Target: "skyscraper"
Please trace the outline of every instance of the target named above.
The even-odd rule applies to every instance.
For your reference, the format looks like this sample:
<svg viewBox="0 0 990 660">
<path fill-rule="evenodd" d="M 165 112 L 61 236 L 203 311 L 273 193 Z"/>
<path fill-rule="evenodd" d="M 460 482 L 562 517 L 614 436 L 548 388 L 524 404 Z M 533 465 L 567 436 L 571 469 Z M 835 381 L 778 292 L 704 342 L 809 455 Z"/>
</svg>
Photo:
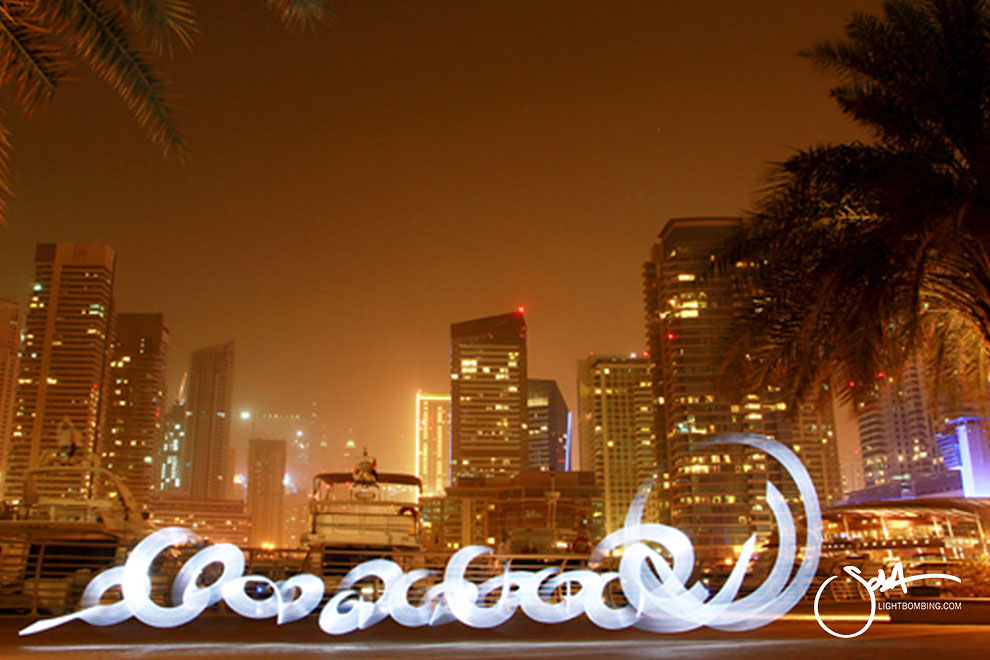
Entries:
<svg viewBox="0 0 990 660">
<path fill-rule="evenodd" d="M 729 278 L 706 273 L 717 249 L 743 226 L 740 218 L 682 218 L 668 221 L 652 251 L 652 264 L 644 267 L 648 340 L 653 349 L 651 356 L 657 419 L 654 426 L 663 430 L 658 440 L 658 461 L 669 477 L 670 521 L 690 536 L 699 556 L 732 557 L 754 531 L 770 532 L 770 523 L 764 498 L 765 483 L 769 474 L 765 455 L 738 445 L 711 446 L 703 443 L 711 434 L 746 431 L 765 432 L 776 430 L 779 406 L 773 401 L 752 393 L 735 402 L 721 396 L 718 381 L 726 336 L 732 319 L 734 303 Z"/>
<path fill-rule="evenodd" d="M 281 547 L 283 535 L 284 487 L 283 481 L 286 467 L 286 441 L 281 439 L 267 439 L 255 438 L 249 440 L 248 452 L 247 497 L 247 506 L 251 521 L 251 547 Z"/>
<path fill-rule="evenodd" d="M 900 382 L 890 377 L 877 385 L 879 391 L 876 400 L 860 405 L 858 422 L 863 463 L 863 472 L 866 488 L 886 485 L 899 484 L 907 490 L 912 481 L 931 477 L 945 470 L 936 446 L 934 430 L 924 396 L 920 369 L 915 362 L 906 366 Z"/>
<path fill-rule="evenodd" d="M 960 417 L 948 421 L 947 425 L 951 430 L 937 436 L 937 441 L 946 469 L 959 471 L 963 497 L 971 498 L 979 497 L 983 498 L 990 497 L 990 424 L 986 418 L 968 417 Z"/>
<path fill-rule="evenodd" d="M 525 320 L 521 308 L 518 312 L 451 324 L 451 455 L 452 477 L 510 475 L 517 473 L 528 461 L 526 430 L 527 410 L 527 365 Z"/>
<path fill-rule="evenodd" d="M 229 439 L 230 431 L 234 352 L 233 341 L 197 350 L 192 353 L 188 377 L 186 406 L 187 412 L 185 432 L 189 447 L 190 467 L 190 498 L 200 500 L 219 500 L 227 497 L 233 474 Z"/>
<path fill-rule="evenodd" d="M 173 403 L 163 418 L 162 438 L 155 459 L 155 475 L 158 490 L 165 492 L 188 491 L 190 482 L 190 453 L 187 431 L 187 411 L 183 400 L 181 399 Z"/>
<path fill-rule="evenodd" d="M 604 499 L 604 524 L 606 535 L 623 527 L 627 510 L 641 484 L 654 473 L 656 467 L 648 360 L 644 357 L 618 356 L 592 356 L 578 363 L 579 433 L 581 448 L 581 469 L 594 473 Z M 655 501 L 650 513 L 655 515 Z"/>
<path fill-rule="evenodd" d="M 139 502 L 146 503 L 154 486 L 153 461 L 161 440 L 165 393 L 165 372 L 169 333 L 161 314 L 117 314 L 111 361 L 109 387 L 110 391 L 102 458 L 104 466 L 119 475 Z"/>
<path fill-rule="evenodd" d="M 831 396 L 825 397 L 824 406 L 820 406 L 810 400 L 802 402 L 794 412 L 793 419 L 789 419 L 790 425 L 790 434 L 783 434 L 778 439 L 789 443 L 806 468 L 814 484 L 822 505 L 827 506 L 838 503 L 842 499 L 843 490 L 834 417 Z"/>
<path fill-rule="evenodd" d="M 106 244 L 38 244 L 35 256 L 35 276 L 26 319 L 5 492 L 6 497 L 18 499 L 22 496 L 23 475 L 28 468 L 38 462 L 44 452 L 56 449 L 58 427 L 67 419 L 78 433 L 76 452 L 98 452 L 106 403 L 106 383 L 112 327 L 115 254 Z"/>
<path fill-rule="evenodd" d="M 423 497 L 442 496 L 450 482 L 450 394 L 431 394 L 416 392 L 416 425 L 417 475 L 423 483 Z"/>
<path fill-rule="evenodd" d="M 530 379 L 528 383 L 528 420 L 527 424 L 528 438 L 528 465 L 526 469 L 545 471 L 569 471 L 570 445 L 570 412 L 555 380 L 546 380 Z"/>
<path fill-rule="evenodd" d="M 0 298 L 0 493 L 3 493 L 3 485 L 7 470 L 8 446 L 11 439 L 20 345 L 20 308 L 16 302 Z"/>
</svg>

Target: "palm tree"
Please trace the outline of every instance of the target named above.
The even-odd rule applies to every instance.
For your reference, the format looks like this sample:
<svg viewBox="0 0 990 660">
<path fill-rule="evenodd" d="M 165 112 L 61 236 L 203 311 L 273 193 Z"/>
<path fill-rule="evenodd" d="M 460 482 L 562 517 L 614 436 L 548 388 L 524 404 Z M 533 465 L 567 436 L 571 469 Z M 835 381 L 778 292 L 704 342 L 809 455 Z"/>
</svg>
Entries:
<svg viewBox="0 0 990 660">
<path fill-rule="evenodd" d="M 197 29 L 192 4 L 185 0 L 0 0 L 0 84 L 28 115 L 51 100 L 57 86 L 66 80 L 72 59 L 81 61 L 112 87 L 127 105 L 152 140 L 166 154 L 181 155 L 184 145 L 169 99 L 167 87 L 156 69 L 158 59 L 178 44 L 188 48 Z M 324 0 L 265 0 L 266 5 L 276 13 L 287 26 L 295 29 L 323 16 Z M 4 221 L 5 199 L 8 195 L 9 134 L 0 123 L 0 223 Z"/>
<path fill-rule="evenodd" d="M 721 261 L 734 272 L 745 303 L 737 318 L 725 371 L 737 388 L 778 387 L 793 404 L 822 383 L 839 383 L 842 397 L 862 402 L 875 392 L 879 380 L 895 377 L 909 358 L 925 360 L 932 390 L 951 386 L 953 399 L 986 398 L 990 343 L 990 34 L 990 10 L 984 0 L 892 0 L 885 3 L 881 16 L 859 13 L 847 25 L 844 39 L 820 43 L 803 53 L 816 66 L 841 77 L 831 95 L 841 110 L 872 133 L 871 141 L 816 146 L 799 152 L 774 168 L 751 221 Z"/>
</svg>

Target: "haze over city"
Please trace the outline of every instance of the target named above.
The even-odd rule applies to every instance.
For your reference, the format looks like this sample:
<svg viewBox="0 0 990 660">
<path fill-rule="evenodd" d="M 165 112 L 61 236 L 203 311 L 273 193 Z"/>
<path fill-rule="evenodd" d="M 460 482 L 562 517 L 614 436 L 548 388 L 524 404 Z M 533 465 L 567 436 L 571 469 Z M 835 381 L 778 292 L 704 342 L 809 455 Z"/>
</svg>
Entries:
<svg viewBox="0 0 990 660">
<path fill-rule="evenodd" d="M 37 0 L 0 2 L 0 328 L 0 657 L 135 657 L 343 657 L 546 658 L 839 656 L 984 656 L 990 601 L 990 0 L 626 0 Z"/>
<path fill-rule="evenodd" d="M 259 3 L 226 2 L 197 5 L 202 33 L 191 53 L 180 49 L 166 66 L 189 147 L 186 164 L 163 159 L 109 88 L 78 67 L 81 82 L 63 85 L 51 106 L 27 121 L 13 111 L 5 118 L 15 138 L 10 177 L 15 192 L 0 239 L 0 294 L 22 302 L 31 288 L 34 245 L 40 242 L 107 242 L 118 252 L 115 297 L 119 311 L 162 312 L 171 330 L 167 394 L 173 398 L 192 349 L 230 339 L 236 340 L 234 411 L 298 412 L 318 403 L 333 442 L 342 443 L 349 431 L 390 470 L 413 470 L 413 392 L 448 390 L 449 323 L 526 307 L 531 377 L 556 379 L 575 410 L 575 361 L 590 352 L 640 353 L 645 347 L 640 266 L 665 220 L 675 216 L 739 215 L 749 206 L 768 163 L 812 142 L 853 140 L 865 135 L 827 99 L 833 78 L 816 72 L 796 53 L 814 42 L 839 35 L 852 11 L 877 9 L 879 2 L 777 2 L 607 3 L 346 3 L 335 7 L 327 23 L 298 36 L 281 29 Z M 233 436 L 243 442 L 248 430 L 235 424 Z"/>
</svg>

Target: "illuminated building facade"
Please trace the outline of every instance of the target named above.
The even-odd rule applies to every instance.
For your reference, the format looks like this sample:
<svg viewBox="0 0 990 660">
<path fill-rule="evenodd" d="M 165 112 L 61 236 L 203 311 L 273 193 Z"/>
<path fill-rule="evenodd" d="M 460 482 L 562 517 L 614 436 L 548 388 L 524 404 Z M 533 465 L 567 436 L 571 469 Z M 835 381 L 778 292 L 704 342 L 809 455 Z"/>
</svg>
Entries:
<svg viewBox="0 0 990 660">
<path fill-rule="evenodd" d="M 221 500 L 227 498 L 233 479 L 233 462 L 229 440 L 230 432 L 234 353 L 233 341 L 193 351 L 191 358 L 187 388 L 187 398 L 186 437 L 189 443 L 190 471 L 189 496 L 195 500 Z"/>
<path fill-rule="evenodd" d="M 190 451 L 187 433 L 187 412 L 184 401 L 180 399 L 174 403 L 163 417 L 161 442 L 154 461 L 157 486 L 157 490 L 165 492 L 188 491 L 191 471 Z"/>
<path fill-rule="evenodd" d="M 864 478 L 866 489 L 885 486 L 901 486 L 905 491 L 910 489 L 912 481 L 930 478 L 944 471 L 944 466 L 936 447 L 933 426 L 924 396 L 921 369 L 913 363 L 906 366 L 899 383 L 889 377 L 878 386 L 880 390 L 876 399 L 860 406 L 858 419 Z"/>
<path fill-rule="evenodd" d="M 974 417 L 960 417 L 948 421 L 948 425 L 951 430 L 947 433 L 937 435 L 937 442 L 946 469 L 958 472 L 962 494 L 966 498 L 990 498 L 990 424 L 986 418 Z"/>
<path fill-rule="evenodd" d="M 604 530 L 609 534 L 623 527 L 627 511 L 640 486 L 654 473 L 656 465 L 651 400 L 652 394 L 647 358 L 634 356 L 592 356 L 578 363 L 579 434 L 581 445 L 581 469 L 593 473 L 602 491 L 604 506 Z M 655 509 L 649 509 L 647 518 L 653 520 L 657 514 Z M 651 498 L 655 505 L 657 498 Z"/>
<path fill-rule="evenodd" d="M 251 518 L 251 547 L 277 548 L 282 546 L 284 517 L 284 487 L 283 480 L 286 473 L 286 440 L 256 438 L 249 440 L 248 448 L 247 501 L 248 512 Z"/>
<path fill-rule="evenodd" d="M 603 535 L 601 524 L 601 490 L 591 472 L 522 471 L 513 476 L 461 477 L 447 491 L 446 497 L 421 498 L 423 544 L 427 549 L 449 551 L 471 545 L 486 545 L 494 547 L 501 553 L 588 552 Z"/>
<path fill-rule="evenodd" d="M 16 302 L 0 298 L 0 493 L 3 493 L 3 485 L 7 470 L 8 445 L 11 437 L 18 372 L 20 343 L 20 308 Z"/>
<path fill-rule="evenodd" d="M 510 475 L 520 472 L 528 460 L 526 427 L 527 419 L 527 362 L 525 321 L 521 308 L 518 312 L 451 324 L 451 455 L 452 477 Z"/>
<path fill-rule="evenodd" d="M 105 438 L 101 454 L 104 466 L 118 475 L 140 504 L 145 504 L 156 485 L 153 472 L 153 460 L 161 441 L 165 394 L 165 374 L 169 332 L 161 314 L 118 314 L 116 318 L 109 377 L 109 404 L 106 417 Z"/>
<path fill-rule="evenodd" d="M 788 444 L 800 458 L 812 479 L 822 505 L 827 506 L 838 503 L 842 499 L 843 489 L 831 396 L 825 396 L 822 407 L 815 402 L 807 401 L 800 403 L 792 419 L 782 416 L 780 422 L 785 428 L 778 432 L 778 439 Z"/>
<path fill-rule="evenodd" d="M 654 425 L 657 430 L 657 464 L 669 487 L 667 519 L 691 537 L 700 556 L 731 557 L 753 532 L 769 533 L 768 509 L 765 500 L 765 482 L 771 477 L 794 507 L 798 505 L 798 495 L 789 479 L 782 479 L 782 468 L 760 452 L 739 445 L 713 446 L 704 444 L 709 436 L 724 433 L 752 432 L 771 436 L 791 448 L 802 460 L 824 505 L 840 499 L 842 486 L 830 392 L 825 387 L 801 403 L 796 410 L 789 410 L 772 388 L 731 400 L 720 394 L 719 379 L 737 299 L 732 295 L 731 274 L 717 274 L 710 269 L 716 252 L 743 227 L 741 218 L 678 218 L 666 223 L 643 271 Z"/>
<path fill-rule="evenodd" d="M 876 573 L 877 569 L 901 561 L 905 562 L 905 571 L 911 573 L 912 564 L 932 565 L 928 562 L 949 561 L 977 557 L 985 557 L 990 549 L 986 533 L 990 526 L 990 500 L 978 498 L 938 497 L 845 504 L 823 510 L 823 557 L 838 560 L 856 556 L 864 574 Z"/>
<path fill-rule="evenodd" d="M 570 469 L 570 412 L 555 380 L 529 379 L 528 384 L 528 420 L 527 424 L 528 440 L 528 460 L 527 469 L 546 471 L 566 471 Z"/>
<path fill-rule="evenodd" d="M 712 447 L 704 444 L 709 435 L 750 430 L 780 437 L 778 405 L 752 394 L 739 401 L 729 401 L 717 393 L 723 345 L 733 314 L 733 299 L 728 276 L 704 277 L 717 249 L 743 226 L 740 218 L 682 218 L 667 222 L 652 250 L 652 264 L 643 271 L 655 274 L 655 281 L 646 283 L 647 338 L 652 338 L 653 394 L 661 409 L 655 424 L 664 431 L 658 439 L 658 462 L 669 476 L 669 521 L 691 537 L 699 556 L 732 557 L 754 531 L 769 533 L 770 523 L 764 497 L 765 483 L 769 475 L 766 456 L 750 448 L 734 445 Z"/>
<path fill-rule="evenodd" d="M 66 420 L 75 430 L 76 452 L 98 454 L 106 405 L 106 386 L 112 327 L 115 254 L 106 244 L 59 244 L 38 244 L 35 256 L 35 276 L 24 327 L 24 339 L 9 452 L 8 471 L 4 489 L 5 498 L 20 499 L 25 471 L 38 462 L 44 452 L 57 450 L 59 428 Z"/>
<path fill-rule="evenodd" d="M 442 496 L 450 482 L 450 396 L 446 394 L 432 394 L 416 392 L 416 425 L 417 475 L 423 483 L 423 495 L 427 497 Z"/>
</svg>

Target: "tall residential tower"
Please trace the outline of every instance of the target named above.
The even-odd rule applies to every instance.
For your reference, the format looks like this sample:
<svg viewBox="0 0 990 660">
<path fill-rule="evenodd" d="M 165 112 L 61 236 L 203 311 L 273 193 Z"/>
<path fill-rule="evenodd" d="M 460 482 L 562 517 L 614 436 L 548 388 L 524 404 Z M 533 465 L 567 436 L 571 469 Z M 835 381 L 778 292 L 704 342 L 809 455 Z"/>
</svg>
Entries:
<svg viewBox="0 0 990 660">
<path fill-rule="evenodd" d="M 191 498 L 201 500 L 220 500 L 228 497 L 233 475 L 229 437 L 230 433 L 234 353 L 233 341 L 193 351 L 191 359 L 187 386 L 186 409 L 186 439 L 188 446 L 190 480 L 188 492 Z"/>
<path fill-rule="evenodd" d="M 8 447 L 11 438 L 16 386 L 17 385 L 20 342 L 20 307 L 13 301 L 0 299 L 0 493 L 3 493 L 3 485 L 7 470 Z"/>
<path fill-rule="evenodd" d="M 548 380 L 530 379 L 528 383 L 528 420 L 527 424 L 528 438 L 528 465 L 526 469 L 544 471 L 569 471 L 570 447 L 570 412 L 556 381 Z"/>
<path fill-rule="evenodd" d="M 251 520 L 251 547 L 282 547 L 284 521 L 284 485 L 283 480 L 286 473 L 286 441 L 281 439 L 256 439 L 249 439 L 248 454 L 248 470 L 247 507 Z"/>
<path fill-rule="evenodd" d="M 521 308 L 518 312 L 451 324 L 451 455 L 452 477 L 513 475 L 522 470 L 528 460 L 527 439 L 527 364 L 525 320 Z"/>
<path fill-rule="evenodd" d="M 432 394 L 416 392 L 416 427 L 417 473 L 423 484 L 423 495 L 428 497 L 443 496 L 446 489 L 450 484 L 450 394 Z"/>
<path fill-rule="evenodd" d="M 604 526 L 606 535 L 623 527 L 627 511 L 641 484 L 653 474 L 656 466 L 651 402 L 651 389 L 647 359 L 635 356 L 592 356 L 578 363 L 579 430 L 581 470 L 593 472 L 604 498 Z M 657 515 L 655 507 L 650 508 L 651 517 Z"/>
<path fill-rule="evenodd" d="M 860 405 L 858 420 L 865 486 L 868 488 L 887 485 L 900 485 L 907 491 L 912 481 L 928 478 L 944 471 L 944 464 L 936 447 L 934 430 L 924 396 L 920 367 L 915 363 L 908 363 L 899 382 L 891 377 L 878 384 L 877 399 Z"/>
<path fill-rule="evenodd" d="M 105 440 L 102 452 L 103 465 L 119 475 L 139 502 L 146 503 L 156 485 L 152 465 L 161 441 L 162 425 L 165 401 L 165 372 L 169 333 L 161 314 L 118 314 L 116 318 L 110 372 L 110 403 L 107 414 Z"/>
<path fill-rule="evenodd" d="M 57 450 L 59 427 L 66 423 L 75 429 L 75 453 L 98 453 L 106 404 L 106 386 L 112 327 L 115 254 L 106 244 L 59 244 L 38 244 L 35 256 L 35 276 L 26 319 L 4 496 L 15 499 L 21 498 L 24 472 L 36 464 L 45 452 Z"/>
<path fill-rule="evenodd" d="M 736 444 L 711 446 L 707 441 L 711 435 L 747 431 L 763 432 L 776 431 L 777 405 L 753 393 L 734 401 L 722 396 L 718 381 L 734 304 L 729 277 L 708 271 L 718 248 L 743 227 L 741 218 L 680 218 L 667 221 L 652 251 L 651 262 L 644 268 L 647 321 L 646 333 L 651 350 L 655 427 L 659 430 L 657 458 L 669 481 L 669 521 L 690 536 L 699 556 L 731 558 L 753 532 L 770 533 L 770 521 L 763 493 L 769 473 L 766 455 Z"/>
</svg>

